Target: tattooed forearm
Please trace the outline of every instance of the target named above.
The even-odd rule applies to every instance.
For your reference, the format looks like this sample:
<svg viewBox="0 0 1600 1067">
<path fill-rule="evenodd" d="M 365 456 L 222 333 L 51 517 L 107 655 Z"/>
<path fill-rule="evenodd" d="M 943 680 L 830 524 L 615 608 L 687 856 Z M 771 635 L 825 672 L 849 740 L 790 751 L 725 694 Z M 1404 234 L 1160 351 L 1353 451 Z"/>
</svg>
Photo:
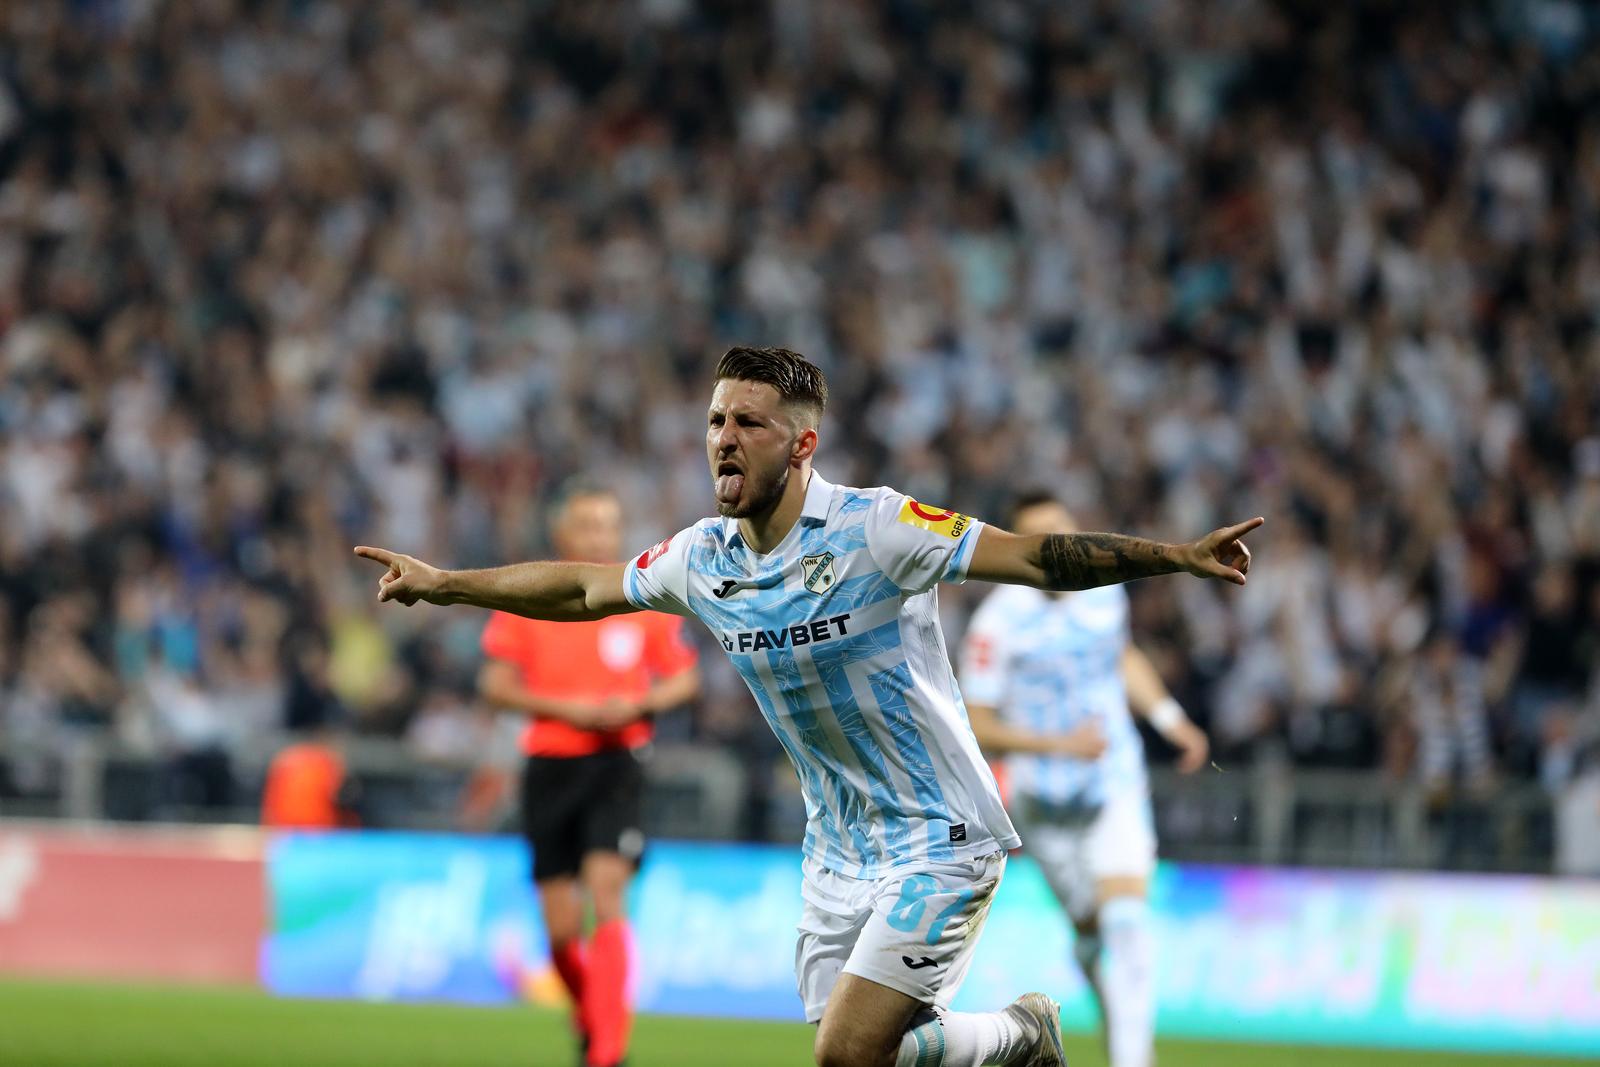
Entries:
<svg viewBox="0 0 1600 1067">
<path fill-rule="evenodd" d="M 1047 534 L 1040 545 L 1040 566 L 1045 576 L 1047 588 L 1058 590 L 1079 590 L 1183 570 L 1172 554 L 1172 546 L 1142 538 L 1103 533 Z"/>
</svg>

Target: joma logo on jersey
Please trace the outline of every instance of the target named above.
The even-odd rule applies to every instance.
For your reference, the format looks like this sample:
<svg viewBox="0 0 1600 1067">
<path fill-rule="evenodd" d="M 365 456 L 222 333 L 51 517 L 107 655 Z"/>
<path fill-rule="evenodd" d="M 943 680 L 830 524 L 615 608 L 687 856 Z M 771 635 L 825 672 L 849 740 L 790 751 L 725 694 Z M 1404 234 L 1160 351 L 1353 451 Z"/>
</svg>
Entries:
<svg viewBox="0 0 1600 1067">
<path fill-rule="evenodd" d="M 765 629 L 725 632 L 720 635 L 721 644 L 729 652 L 750 652 L 800 646 L 821 642 L 848 635 L 847 623 L 852 615 L 844 614 L 776 630 Z"/>
<path fill-rule="evenodd" d="M 928 506 L 908 498 L 903 505 L 898 515 L 899 522 L 946 536 L 958 541 L 972 523 L 970 518 L 952 511 Z"/>
<path fill-rule="evenodd" d="M 815 593 L 821 593 L 832 587 L 836 579 L 833 563 L 836 557 L 830 551 L 816 555 L 806 556 L 801 559 L 802 572 L 804 576 L 804 588 Z"/>
</svg>

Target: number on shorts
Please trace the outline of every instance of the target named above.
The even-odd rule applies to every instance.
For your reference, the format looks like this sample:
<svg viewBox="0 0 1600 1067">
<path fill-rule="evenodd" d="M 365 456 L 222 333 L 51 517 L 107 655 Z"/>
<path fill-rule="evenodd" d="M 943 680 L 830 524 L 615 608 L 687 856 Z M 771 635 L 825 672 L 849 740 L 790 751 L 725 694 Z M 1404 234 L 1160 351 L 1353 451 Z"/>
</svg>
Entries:
<svg viewBox="0 0 1600 1067">
<path fill-rule="evenodd" d="M 963 910 L 972 899 L 974 895 L 973 890 L 964 890 L 945 909 L 936 915 L 925 939 L 927 944 L 936 945 L 949 921 Z"/>
<path fill-rule="evenodd" d="M 903 882 L 900 898 L 887 917 L 888 924 L 895 929 L 905 932 L 914 931 L 921 923 L 927 908 L 926 898 L 936 895 L 940 888 L 936 879 L 931 876 L 918 874 L 909 877 Z M 949 922 L 963 911 L 973 899 L 974 891 L 969 889 L 958 893 L 948 905 L 934 916 L 925 938 L 926 944 L 937 945 Z"/>
<path fill-rule="evenodd" d="M 907 877 L 903 883 L 900 898 L 887 917 L 887 922 L 893 928 L 906 933 L 916 929 L 920 923 L 926 908 L 924 898 L 936 893 L 939 887 L 936 879 L 929 875 L 919 874 Z"/>
</svg>

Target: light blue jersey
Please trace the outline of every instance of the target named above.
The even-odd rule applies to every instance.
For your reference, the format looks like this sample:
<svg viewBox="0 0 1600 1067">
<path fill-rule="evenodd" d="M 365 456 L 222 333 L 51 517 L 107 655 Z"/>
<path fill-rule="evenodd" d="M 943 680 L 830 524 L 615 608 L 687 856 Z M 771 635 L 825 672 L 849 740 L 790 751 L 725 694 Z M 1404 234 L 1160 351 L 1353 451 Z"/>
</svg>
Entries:
<svg viewBox="0 0 1600 1067">
<path fill-rule="evenodd" d="M 1099 722 L 1108 744 L 1099 760 L 1014 753 L 1006 759 L 1007 774 L 1013 791 L 1059 805 L 1101 806 L 1118 790 L 1144 791 L 1147 784 L 1143 747 L 1129 710 L 1121 661 L 1129 643 L 1128 599 L 1124 588 L 1115 585 L 1054 596 L 1031 588 L 1007 586 L 990 594 L 974 615 L 962 651 L 962 688 L 971 703 L 995 707 L 1005 722 L 1039 733 L 1062 734 L 1091 720 Z"/>
<path fill-rule="evenodd" d="M 773 552 L 759 555 L 745 544 L 734 519 L 706 518 L 643 554 L 627 567 L 624 593 L 636 607 L 698 617 L 722 644 L 797 770 L 808 812 L 804 852 L 818 866 L 857 878 L 875 878 L 893 866 L 971 858 L 1020 844 L 971 730 L 938 622 L 937 584 L 963 581 L 982 525 L 964 516 L 928 507 L 886 488 L 856 489 L 834 486 L 812 472 L 800 519 Z"/>
</svg>

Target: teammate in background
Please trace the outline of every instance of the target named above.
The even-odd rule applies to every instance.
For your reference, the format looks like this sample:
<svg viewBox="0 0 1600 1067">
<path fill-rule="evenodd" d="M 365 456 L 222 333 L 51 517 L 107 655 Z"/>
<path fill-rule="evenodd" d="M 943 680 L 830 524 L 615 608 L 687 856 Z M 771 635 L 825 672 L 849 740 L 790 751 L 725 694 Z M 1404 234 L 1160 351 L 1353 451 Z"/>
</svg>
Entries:
<svg viewBox="0 0 1600 1067">
<path fill-rule="evenodd" d="M 651 715 L 686 703 L 699 689 L 696 655 L 682 633 L 682 619 L 653 612 L 600 621 L 561 624 L 496 611 L 481 635 L 486 660 L 479 676 L 479 692 L 488 702 L 532 717 L 521 738 L 526 759 L 521 794 L 522 825 L 533 853 L 533 869 L 555 968 L 572 997 L 575 1022 L 589 1067 L 613 1067 L 625 1058 L 632 1018 L 627 998 L 630 939 L 625 916 L 625 892 L 645 844 L 639 821 L 643 774 L 635 751 L 651 740 Z M 556 507 L 552 533 L 561 558 L 579 564 L 616 565 L 622 543 L 619 499 L 607 489 L 579 484 L 566 489 Z M 584 945 L 585 896 L 593 911 L 593 933 Z"/>
<path fill-rule="evenodd" d="M 1148 1067 L 1153 1061 L 1155 998 L 1153 948 L 1146 897 L 1156 846 L 1141 739 L 1129 713 L 1131 706 L 1180 750 L 1180 768 L 1189 773 L 1205 764 L 1210 744 L 1168 692 L 1148 658 L 1130 641 L 1126 591 L 1109 586 L 1081 592 L 1053 593 L 1022 587 L 996 589 L 974 614 L 963 648 L 961 682 L 975 735 L 985 751 L 1004 756 L 1010 792 L 1009 809 L 1026 845 L 1077 930 L 1075 954 L 1101 1007 L 1111 1067 Z M 1065 506 L 1045 492 L 1021 497 L 1012 512 L 1012 526 L 1021 536 L 1071 532 L 1077 528 Z"/>
<path fill-rule="evenodd" d="M 1086 588 L 1179 571 L 1244 584 L 1250 556 L 1240 539 L 1263 522 L 1257 518 L 1180 545 L 1110 534 L 1015 535 L 886 489 L 833 486 L 811 469 L 827 392 L 821 372 L 799 354 L 781 348 L 733 348 L 717 366 L 705 442 L 719 518 L 705 518 L 620 566 L 533 562 L 479 571 L 443 571 L 405 555 L 363 545 L 356 553 L 383 564 L 379 601 L 475 604 L 545 619 L 581 620 L 652 608 L 700 618 L 720 641 L 796 768 L 807 804 L 797 982 L 808 1020 L 819 1024 L 813 1050 L 820 1067 L 974 1067 L 979 1064 L 1064 1065 L 1057 1005 L 1039 992 L 1026 994 L 1001 1012 L 955 1013 L 944 1010 L 964 976 L 1009 850 L 1020 844 L 967 720 L 938 623 L 936 585 L 973 578 L 1057 590 Z"/>
</svg>

